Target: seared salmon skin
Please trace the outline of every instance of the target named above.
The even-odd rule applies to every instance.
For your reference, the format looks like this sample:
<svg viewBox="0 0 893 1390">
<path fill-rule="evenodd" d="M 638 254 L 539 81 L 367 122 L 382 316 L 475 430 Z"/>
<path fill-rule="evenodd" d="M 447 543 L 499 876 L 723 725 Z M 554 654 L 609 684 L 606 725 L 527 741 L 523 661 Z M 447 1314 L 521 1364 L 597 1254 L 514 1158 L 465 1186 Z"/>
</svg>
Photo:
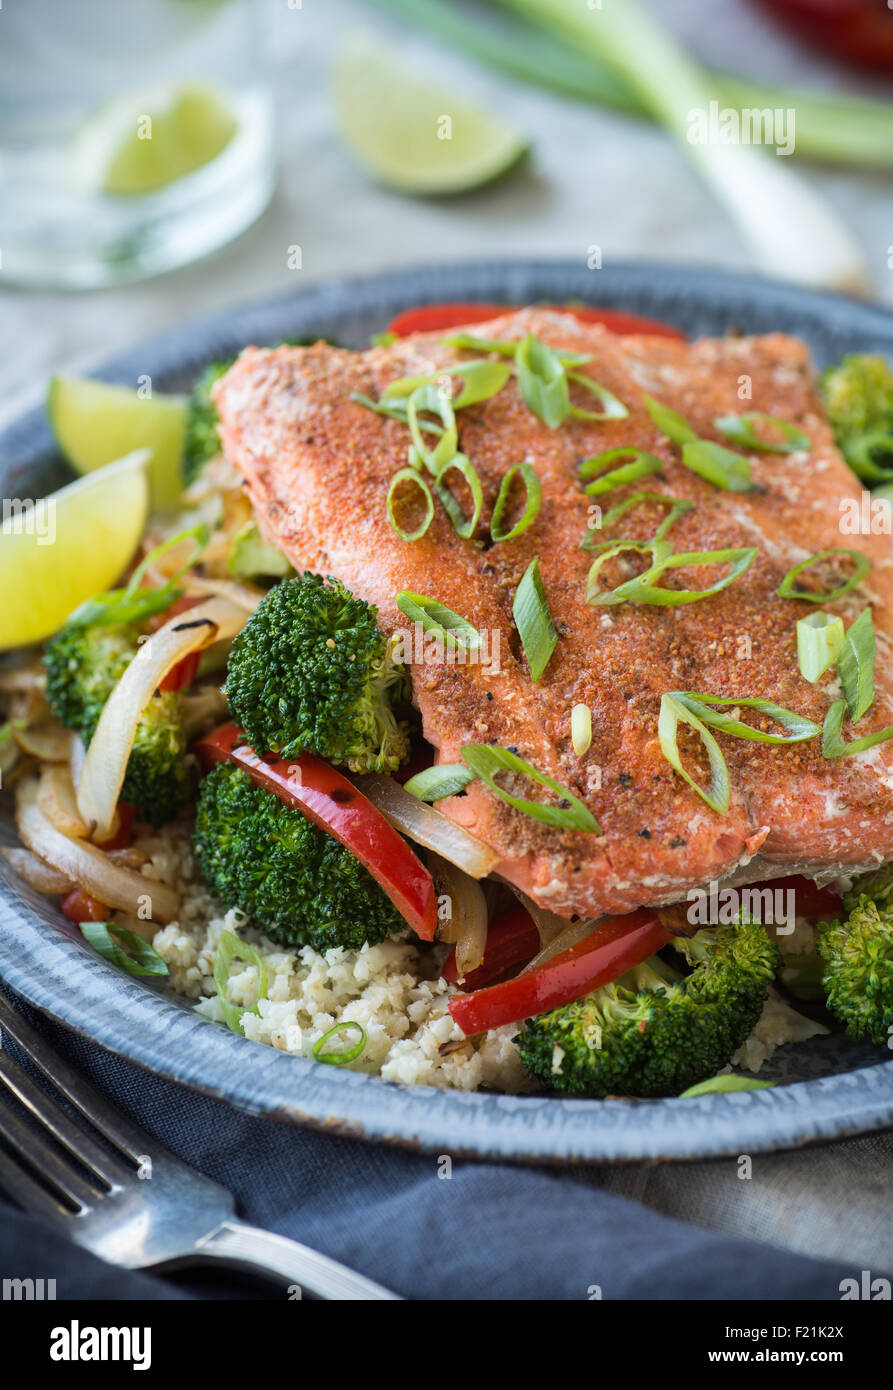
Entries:
<svg viewBox="0 0 893 1390">
<path fill-rule="evenodd" d="M 627 406 L 623 419 L 571 417 L 552 429 L 528 408 L 514 376 L 491 398 L 458 411 L 459 447 L 480 476 L 484 502 L 474 536 L 462 539 L 437 498 L 433 520 L 421 540 L 402 540 L 390 523 L 386 502 L 391 479 L 407 462 L 408 426 L 350 398 L 355 392 L 374 400 L 397 378 L 429 374 L 477 355 L 446 346 L 440 334 L 422 334 L 361 352 L 327 346 L 246 350 L 216 388 L 224 451 L 242 474 L 264 533 L 300 568 L 335 577 L 378 609 L 382 629 L 405 638 L 409 622 L 395 602 L 402 589 L 433 597 L 466 619 L 483 635 L 489 660 L 448 660 L 406 643 L 415 703 L 438 762 L 457 763 L 466 744 L 493 744 L 510 749 L 587 804 L 599 831 L 556 829 L 512 807 L 480 779 L 437 807 L 500 854 L 497 871 L 542 905 L 564 916 L 589 916 L 681 900 L 688 890 L 734 874 L 740 882 L 783 872 L 869 867 L 893 856 L 893 741 L 852 757 L 824 758 L 821 737 L 783 747 L 717 734 L 732 783 L 728 812 L 715 812 L 666 760 L 657 735 L 661 696 L 674 690 L 768 700 L 820 724 L 841 690 L 833 667 L 813 685 L 799 673 L 796 620 L 823 606 L 849 623 L 870 604 L 877 637 L 874 704 L 844 736 L 847 741 L 893 724 L 893 552 L 888 534 L 842 534 L 842 511 L 860 504 L 862 489 L 835 449 L 805 345 L 783 334 L 687 341 L 617 335 L 554 310 L 525 309 L 468 329 L 475 337 L 513 341 L 531 333 L 555 349 L 589 355 L 581 370 Z M 633 602 L 601 606 L 587 602 L 587 576 L 594 557 L 580 542 L 602 513 L 643 490 L 690 504 L 666 535 L 677 554 L 755 547 L 756 558 L 727 588 L 697 602 L 656 606 Z M 680 447 L 659 430 L 646 407 L 646 394 L 682 414 L 699 437 L 732 447 L 715 425 L 716 418 L 756 411 L 787 421 L 807 435 L 810 447 L 782 455 L 746 448 L 755 490 L 723 490 L 682 464 Z M 872 561 L 866 580 L 827 606 L 776 595 L 790 568 L 825 549 L 856 549 Z M 537 558 L 558 641 L 544 673 L 534 682 L 513 618 L 513 597 L 532 559 Z M 514 539 L 493 543 L 489 525 L 503 476 L 526 460 L 541 480 L 541 506 L 534 523 Z M 602 495 L 586 496 L 579 464 L 603 451 L 623 447 L 643 449 L 661 461 L 659 471 Z M 604 538 L 649 539 L 667 509 L 648 501 L 634 504 Z M 700 590 L 727 572 L 721 565 L 674 569 L 661 584 Z M 607 561 L 598 580 L 611 589 L 650 563 L 631 551 Z M 571 710 L 579 703 L 591 709 L 592 743 L 578 756 L 571 741 Z M 701 745 L 685 735 L 678 746 L 693 776 L 704 781 Z M 573 405 L 598 412 L 599 400 L 574 384 Z M 756 728 L 781 732 L 764 714 L 748 710 L 740 716 Z M 510 787 L 515 795 L 542 800 L 548 794 L 526 782 Z"/>
</svg>

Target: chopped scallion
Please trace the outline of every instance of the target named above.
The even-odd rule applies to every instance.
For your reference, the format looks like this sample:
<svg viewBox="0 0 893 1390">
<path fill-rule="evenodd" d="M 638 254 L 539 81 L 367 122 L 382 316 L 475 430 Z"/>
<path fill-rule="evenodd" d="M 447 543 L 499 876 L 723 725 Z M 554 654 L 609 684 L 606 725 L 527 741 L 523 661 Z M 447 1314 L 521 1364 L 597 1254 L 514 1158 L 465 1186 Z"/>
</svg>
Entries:
<svg viewBox="0 0 893 1390">
<path fill-rule="evenodd" d="M 706 725 L 726 734 L 742 739 L 774 745 L 798 743 L 817 736 L 822 732 L 821 726 L 803 716 L 779 706 L 768 700 L 758 698 L 720 697 L 710 694 L 676 691 L 671 696 L 692 712 Z M 758 730 L 713 708 L 717 706 L 751 709 L 764 714 L 788 730 L 787 735 L 773 734 Z"/>
<path fill-rule="evenodd" d="M 677 412 L 648 395 L 643 398 L 649 415 L 657 428 L 673 442 L 679 445 L 699 440 L 697 434 L 687 420 Z"/>
<path fill-rule="evenodd" d="M 240 1016 L 247 1012 L 259 1014 L 259 1001 L 267 997 L 268 983 L 264 961 L 255 947 L 243 941 L 233 931 L 225 930 L 220 934 L 215 954 L 213 977 L 218 997 L 226 1024 L 233 1032 L 244 1034 Z M 247 1007 L 230 1003 L 228 999 L 227 986 L 231 964 L 234 959 L 239 959 L 256 967 L 258 974 L 257 1000 L 253 1006 Z"/>
<path fill-rule="evenodd" d="M 169 975 L 168 966 L 151 944 L 134 931 L 110 922 L 87 921 L 79 923 L 82 934 L 94 951 L 110 963 L 135 976 L 147 976 L 164 977 Z M 117 939 L 118 945 L 112 938 L 112 934 Z"/>
<path fill-rule="evenodd" d="M 867 711 L 874 699 L 874 673 L 876 646 L 871 610 L 867 607 L 846 631 L 838 658 L 838 673 L 851 720 L 855 723 Z"/>
<path fill-rule="evenodd" d="M 312 1047 L 312 1055 L 318 1062 L 334 1065 L 344 1065 L 358 1059 L 363 1052 L 366 1042 L 366 1033 L 361 1024 L 353 1020 L 345 1020 L 331 1027 Z M 330 1039 L 349 1031 L 358 1034 L 358 1041 L 350 1047 L 324 1050 Z"/>
<path fill-rule="evenodd" d="M 829 548 L 818 553 L 790 569 L 780 583 L 776 592 L 778 596 L 812 602 L 833 602 L 857 586 L 869 572 L 871 565 L 870 559 L 858 551 L 841 548 Z M 848 556 L 853 562 L 854 570 L 850 578 L 832 591 L 823 593 L 797 587 L 795 581 L 798 575 L 833 556 Z"/>
<path fill-rule="evenodd" d="M 518 755 L 502 747 L 483 744 L 473 744 L 462 747 L 462 756 L 472 771 L 486 783 L 495 794 L 515 809 L 540 822 L 559 829 L 601 834 L 599 824 L 584 803 L 554 780 L 539 771 Z M 525 777 L 556 794 L 562 804 L 556 806 L 517 797 L 505 791 L 494 779 L 501 771 Z"/>
<path fill-rule="evenodd" d="M 752 477 L 750 465 L 747 459 L 714 442 L 700 439 L 682 444 L 682 464 L 718 488 L 735 492 L 750 492 L 756 487 Z"/>
<path fill-rule="evenodd" d="M 482 641 L 480 633 L 465 619 L 435 598 L 402 589 L 396 596 L 396 604 L 399 610 L 412 621 L 420 623 L 424 631 L 433 634 L 448 647 L 462 646 L 469 650 L 480 648 Z"/>
<path fill-rule="evenodd" d="M 455 452 L 451 457 L 441 464 L 436 471 L 434 486 L 441 503 L 449 516 L 454 529 L 458 535 L 464 539 L 469 539 L 475 534 L 483 505 L 483 491 L 478 472 L 465 454 Z M 444 480 L 452 470 L 458 471 L 468 486 L 472 502 L 472 511 L 467 517 L 456 496 Z"/>
<path fill-rule="evenodd" d="M 389 519 L 394 530 L 403 541 L 412 542 L 418 540 L 426 534 L 434 515 L 434 501 L 427 483 L 421 474 L 412 467 L 405 467 L 393 475 L 387 497 L 387 508 Z M 424 500 L 425 513 L 417 527 L 412 530 L 402 528 L 397 518 L 396 512 L 399 502 L 397 494 L 402 485 L 417 488 L 421 493 Z"/>
<path fill-rule="evenodd" d="M 433 802 L 458 794 L 473 780 L 474 774 L 463 764 L 440 764 L 426 769 L 416 774 L 404 784 L 404 789 L 422 801 Z"/>
<path fill-rule="evenodd" d="M 713 810 L 723 814 L 728 811 L 730 802 L 730 783 L 727 765 L 715 738 L 699 716 L 672 694 L 663 694 L 661 701 L 658 728 L 660 746 L 664 756 L 674 769 Z M 698 735 L 707 753 L 710 773 L 710 784 L 705 789 L 690 775 L 683 765 L 678 746 L 678 727 L 680 722 L 688 724 Z"/>
<path fill-rule="evenodd" d="M 579 703 L 573 706 L 571 713 L 571 740 L 575 754 L 579 757 L 583 757 L 591 745 L 592 737 L 592 721 L 590 707 L 584 703 Z"/>
<path fill-rule="evenodd" d="M 551 657 L 557 642 L 558 635 L 551 616 L 537 558 L 533 557 L 517 588 L 513 603 L 513 616 L 529 666 L 532 681 L 536 683 L 542 675 Z"/>
<path fill-rule="evenodd" d="M 841 738 L 842 725 L 847 706 L 843 698 L 832 704 L 826 715 L 822 733 L 822 753 L 825 758 L 830 759 L 851 756 L 864 752 L 881 743 L 893 738 L 893 725 L 845 744 Z"/>
<path fill-rule="evenodd" d="M 496 544 L 514 539 L 528 529 L 539 513 L 541 502 L 541 487 L 539 478 L 533 467 L 525 461 L 511 468 L 503 477 L 491 518 L 490 529 L 491 538 Z M 502 530 L 503 517 L 508 505 L 512 483 L 518 475 L 523 482 L 526 493 L 525 507 L 521 517 L 507 530 Z"/>
<path fill-rule="evenodd" d="M 583 461 L 579 469 L 581 480 L 586 480 L 596 474 L 601 474 L 586 485 L 584 491 L 587 496 L 597 496 L 660 471 L 665 465 L 654 455 L 630 445 L 606 450 Z M 622 458 L 628 461 L 605 473 L 599 473 L 606 465 Z"/>
<path fill-rule="evenodd" d="M 738 415 L 729 415 L 716 418 L 714 422 L 716 428 L 730 440 L 740 446 L 759 452 L 783 454 L 810 449 L 811 439 L 800 429 L 787 421 L 759 412 L 754 411 Z M 774 427 L 784 436 L 784 442 L 768 441 L 757 436 L 753 426 L 758 422 Z"/>
<path fill-rule="evenodd" d="M 807 614 L 804 618 L 798 620 L 796 627 L 799 669 L 804 678 L 813 683 L 837 660 L 844 638 L 844 625 L 840 618 L 821 611 Z"/>
</svg>

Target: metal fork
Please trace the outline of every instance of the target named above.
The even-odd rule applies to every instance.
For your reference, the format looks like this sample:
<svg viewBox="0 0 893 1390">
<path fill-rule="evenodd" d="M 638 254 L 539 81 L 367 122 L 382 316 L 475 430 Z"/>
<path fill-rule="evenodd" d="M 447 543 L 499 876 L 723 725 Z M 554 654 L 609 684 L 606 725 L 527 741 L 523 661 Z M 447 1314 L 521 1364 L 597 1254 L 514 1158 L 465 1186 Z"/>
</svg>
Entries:
<svg viewBox="0 0 893 1390">
<path fill-rule="evenodd" d="M 399 1296 L 306 1246 L 236 1219 L 233 1196 L 223 1187 L 197 1172 L 157 1145 L 149 1135 L 123 1118 L 77 1071 L 49 1047 L 21 1015 L 0 994 L 0 1037 L 7 1034 L 88 1123 L 73 1118 L 0 1045 L 0 1136 L 7 1148 L 0 1148 L 0 1185 L 22 1208 L 48 1219 L 73 1241 L 113 1264 L 129 1268 L 169 1269 L 206 1262 L 252 1271 L 295 1286 L 293 1295 L 335 1300 L 397 1300 Z M 106 1149 L 91 1128 L 112 1147 Z"/>
</svg>

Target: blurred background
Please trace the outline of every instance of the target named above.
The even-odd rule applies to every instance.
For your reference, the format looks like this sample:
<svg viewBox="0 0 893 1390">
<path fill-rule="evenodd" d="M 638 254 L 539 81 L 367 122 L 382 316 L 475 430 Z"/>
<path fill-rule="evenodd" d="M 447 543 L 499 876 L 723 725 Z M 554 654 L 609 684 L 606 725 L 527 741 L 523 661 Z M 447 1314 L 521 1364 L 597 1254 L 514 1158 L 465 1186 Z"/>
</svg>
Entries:
<svg viewBox="0 0 893 1390">
<path fill-rule="evenodd" d="M 893 11 L 884 0 L 644 0 L 639 9 L 609 12 L 611 0 L 316 0 L 152 0 L 123 7 L 109 0 L 3 0 L 0 29 L 0 338 L 7 350 L 0 386 L 0 421 L 43 394 L 48 375 L 60 368 L 81 371 L 117 350 L 196 315 L 262 294 L 299 290 L 313 281 L 409 265 L 520 257 L 568 257 L 594 267 L 641 259 L 763 270 L 893 303 Z M 741 150 L 716 127 L 700 144 L 690 131 L 693 94 L 722 112 L 753 104 L 778 113 L 777 143 L 784 144 L 786 111 L 797 112 L 796 141 L 792 155 Z"/>
</svg>

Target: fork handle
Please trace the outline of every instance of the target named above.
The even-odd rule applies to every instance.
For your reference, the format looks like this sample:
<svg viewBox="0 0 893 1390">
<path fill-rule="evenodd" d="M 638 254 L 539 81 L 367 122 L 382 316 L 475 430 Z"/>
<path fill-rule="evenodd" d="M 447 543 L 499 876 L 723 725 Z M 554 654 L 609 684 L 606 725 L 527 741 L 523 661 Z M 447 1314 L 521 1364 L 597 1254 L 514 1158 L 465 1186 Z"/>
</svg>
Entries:
<svg viewBox="0 0 893 1390">
<path fill-rule="evenodd" d="M 200 1242 L 195 1251 L 197 1256 L 237 1268 L 274 1277 L 294 1286 L 304 1294 L 327 1300 L 401 1300 L 399 1296 L 332 1259 L 300 1243 L 239 1221 L 224 1221 Z"/>
</svg>

